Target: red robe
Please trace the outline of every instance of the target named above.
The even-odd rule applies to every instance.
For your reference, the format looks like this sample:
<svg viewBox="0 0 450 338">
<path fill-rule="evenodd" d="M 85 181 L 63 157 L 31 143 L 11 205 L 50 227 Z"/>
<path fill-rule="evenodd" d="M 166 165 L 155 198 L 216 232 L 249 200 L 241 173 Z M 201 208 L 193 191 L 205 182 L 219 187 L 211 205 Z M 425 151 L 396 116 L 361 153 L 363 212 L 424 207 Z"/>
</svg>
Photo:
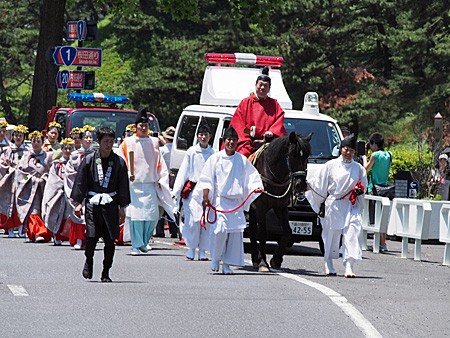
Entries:
<svg viewBox="0 0 450 338">
<path fill-rule="evenodd" d="M 231 120 L 230 125 L 234 127 L 239 137 L 239 138 L 236 150 L 247 157 L 254 151 L 251 138 L 249 134 L 244 133 L 245 128 L 250 129 L 250 127 L 254 126 L 256 127 L 254 139 L 263 139 L 265 132 L 271 131 L 276 138 L 285 135 L 286 131 L 284 125 L 284 111 L 275 99 L 268 97 L 265 100 L 259 99 L 253 92 L 250 96 L 242 100 L 236 110 Z"/>
</svg>

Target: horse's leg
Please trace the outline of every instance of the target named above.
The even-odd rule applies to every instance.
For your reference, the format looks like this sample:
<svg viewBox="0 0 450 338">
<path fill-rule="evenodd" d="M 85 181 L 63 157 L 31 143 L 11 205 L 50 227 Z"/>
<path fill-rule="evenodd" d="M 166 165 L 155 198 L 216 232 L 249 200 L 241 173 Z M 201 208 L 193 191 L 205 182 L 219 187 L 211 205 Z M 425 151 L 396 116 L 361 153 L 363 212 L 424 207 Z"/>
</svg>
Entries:
<svg viewBox="0 0 450 338">
<path fill-rule="evenodd" d="M 259 243 L 259 272 L 269 272 L 269 266 L 267 262 L 266 251 L 267 232 L 266 227 L 266 214 L 263 210 L 259 210 L 257 214 L 257 225 L 258 223 L 257 232 L 257 236 Z"/>
<path fill-rule="evenodd" d="M 249 212 L 249 228 L 250 248 L 253 267 L 258 269 L 260 260 L 259 259 L 259 252 L 257 240 L 257 226 L 256 211 L 254 207 L 254 205 L 252 205 Z"/>
<path fill-rule="evenodd" d="M 270 262 L 271 267 L 275 269 L 280 269 L 283 261 L 283 257 L 286 251 L 288 244 L 291 240 L 292 236 L 292 231 L 289 224 L 288 213 L 288 206 L 284 206 L 286 207 L 274 208 L 275 213 L 279 220 L 282 227 L 283 234 L 274 253 L 273 257 Z"/>
</svg>

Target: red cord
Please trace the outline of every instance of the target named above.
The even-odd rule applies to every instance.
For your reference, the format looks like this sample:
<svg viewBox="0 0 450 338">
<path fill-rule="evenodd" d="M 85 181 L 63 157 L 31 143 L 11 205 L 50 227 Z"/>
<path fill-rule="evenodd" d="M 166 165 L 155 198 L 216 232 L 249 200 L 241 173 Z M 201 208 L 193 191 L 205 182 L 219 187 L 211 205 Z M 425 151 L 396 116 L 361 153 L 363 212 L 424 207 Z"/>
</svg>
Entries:
<svg viewBox="0 0 450 338">
<path fill-rule="evenodd" d="M 261 193 L 265 191 L 261 188 L 257 188 L 250 192 L 250 193 L 243 202 L 236 207 L 232 209 L 228 210 L 222 210 L 215 208 L 208 200 L 208 202 L 207 206 L 203 209 L 203 213 L 200 222 L 201 227 L 203 227 L 206 231 L 206 225 L 205 220 L 210 224 L 212 224 L 216 222 L 217 218 L 217 214 L 218 212 L 223 213 L 230 213 L 234 212 L 242 207 L 250 197 L 253 193 Z M 210 209 L 214 209 L 214 218 L 211 222 L 208 217 Z M 208 209 L 208 212 L 205 211 Z"/>
</svg>

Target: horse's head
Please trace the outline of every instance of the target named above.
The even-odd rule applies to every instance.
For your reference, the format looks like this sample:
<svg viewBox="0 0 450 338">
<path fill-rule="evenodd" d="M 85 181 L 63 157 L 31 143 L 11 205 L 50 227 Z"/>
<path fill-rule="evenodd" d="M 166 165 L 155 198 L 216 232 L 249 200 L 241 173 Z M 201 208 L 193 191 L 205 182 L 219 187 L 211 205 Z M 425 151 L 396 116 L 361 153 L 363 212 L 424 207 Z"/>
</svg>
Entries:
<svg viewBox="0 0 450 338">
<path fill-rule="evenodd" d="M 307 183 L 306 179 L 307 173 L 307 166 L 308 158 L 311 153 L 311 148 L 310 141 L 312 137 L 312 133 L 305 137 L 300 136 L 294 132 L 290 132 L 289 139 L 288 162 L 289 170 L 293 178 L 293 193 L 297 196 L 303 193 L 307 188 Z"/>
</svg>

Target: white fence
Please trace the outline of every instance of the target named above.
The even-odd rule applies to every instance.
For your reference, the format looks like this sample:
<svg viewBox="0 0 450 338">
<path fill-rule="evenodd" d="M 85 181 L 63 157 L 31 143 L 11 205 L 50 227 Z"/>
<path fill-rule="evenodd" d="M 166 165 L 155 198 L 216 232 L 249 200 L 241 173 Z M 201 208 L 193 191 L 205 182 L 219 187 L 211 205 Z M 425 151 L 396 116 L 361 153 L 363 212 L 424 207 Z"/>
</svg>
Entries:
<svg viewBox="0 0 450 338">
<path fill-rule="evenodd" d="M 439 238 L 440 242 L 446 243 L 445 244 L 443 264 L 449 266 L 450 264 L 450 208 L 450 204 L 444 204 L 441 209 L 440 216 L 440 233 Z"/>
<path fill-rule="evenodd" d="M 373 253 L 379 253 L 380 239 L 380 233 L 386 233 L 389 221 L 389 217 L 391 212 L 391 204 L 388 198 L 379 196 L 365 195 L 364 204 L 364 209 L 362 219 L 363 229 L 362 236 L 362 249 L 367 251 L 367 232 L 374 232 L 374 236 Z M 370 224 L 369 217 L 369 201 L 374 201 L 375 206 L 374 224 Z"/>
</svg>

